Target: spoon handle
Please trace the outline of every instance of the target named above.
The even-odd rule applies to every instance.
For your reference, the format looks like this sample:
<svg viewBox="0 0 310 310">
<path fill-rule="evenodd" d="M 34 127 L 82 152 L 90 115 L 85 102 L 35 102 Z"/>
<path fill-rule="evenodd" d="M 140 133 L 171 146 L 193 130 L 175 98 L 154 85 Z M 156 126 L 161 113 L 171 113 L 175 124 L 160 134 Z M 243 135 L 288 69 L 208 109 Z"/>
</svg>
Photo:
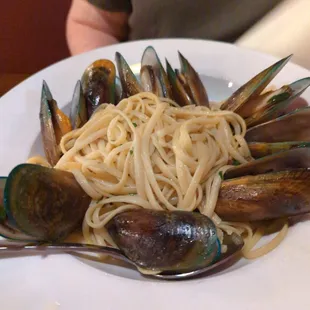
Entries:
<svg viewBox="0 0 310 310">
<path fill-rule="evenodd" d="M 55 253 L 68 252 L 82 252 L 95 253 L 106 254 L 115 258 L 117 258 L 127 262 L 132 263 L 120 250 L 110 247 L 94 245 L 89 244 L 71 243 L 34 243 L 12 242 L 0 242 L 0 255 L 4 253 L 11 252 L 19 251 L 36 252 L 51 252 Z"/>
</svg>

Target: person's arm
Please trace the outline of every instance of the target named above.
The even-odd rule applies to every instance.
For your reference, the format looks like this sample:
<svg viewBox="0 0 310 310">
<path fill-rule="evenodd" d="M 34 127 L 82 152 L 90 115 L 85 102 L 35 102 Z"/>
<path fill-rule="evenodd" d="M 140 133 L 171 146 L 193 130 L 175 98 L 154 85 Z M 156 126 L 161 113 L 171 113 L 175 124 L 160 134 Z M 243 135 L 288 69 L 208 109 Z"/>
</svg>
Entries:
<svg viewBox="0 0 310 310">
<path fill-rule="evenodd" d="M 72 55 L 74 55 L 91 50 L 96 48 L 113 44 L 125 39 L 127 37 L 128 25 L 128 13 L 124 12 L 110 12 L 97 8 L 86 0 L 73 0 L 71 8 L 68 15 L 67 23 L 66 36 L 69 49 Z"/>
</svg>

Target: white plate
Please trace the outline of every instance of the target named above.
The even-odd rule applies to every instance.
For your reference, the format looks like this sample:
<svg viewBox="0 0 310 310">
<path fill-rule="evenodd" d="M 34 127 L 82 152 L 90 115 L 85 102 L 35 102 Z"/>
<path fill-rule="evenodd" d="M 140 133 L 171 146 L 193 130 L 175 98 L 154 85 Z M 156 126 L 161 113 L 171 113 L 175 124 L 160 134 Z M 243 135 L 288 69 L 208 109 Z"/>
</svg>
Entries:
<svg viewBox="0 0 310 310">
<path fill-rule="evenodd" d="M 310 223 L 305 221 L 291 228 L 287 238 L 276 250 L 262 258 L 249 262 L 242 262 L 221 274 L 206 278 L 181 282 L 167 282 L 143 280 L 135 272 L 121 268 L 89 263 L 68 255 L 59 255 L 6 258 L 0 258 L 0 283 L 1 309 L 43 310 L 48 309 L 92 310 L 127 309 L 143 310 L 176 309 L 225 309 L 238 310 L 249 309 L 253 310 L 272 309 L 310 309 L 310 300 L 308 296 L 310 273 Z M 153 45 L 162 59 L 168 58 L 173 67 L 178 67 L 177 50 L 181 51 L 201 74 L 209 77 L 205 78 L 209 94 L 212 100 L 224 99 L 234 89 L 277 60 L 273 57 L 227 44 L 195 40 L 158 40 L 127 43 L 100 49 L 63 61 L 36 74 L 12 90 L 0 99 L 0 175 L 6 175 L 16 165 L 26 160 L 29 155 L 42 150 L 39 140 L 39 104 L 42 79 L 46 80 L 53 94 L 60 106 L 64 107 L 71 98 L 74 86 L 87 65 L 99 58 L 113 59 L 116 51 L 121 52 L 129 64 L 138 64 L 144 48 L 149 45 Z M 272 83 L 279 86 L 310 75 L 310 72 L 293 64 L 288 64 Z M 310 89 L 302 96 L 310 101 Z"/>
</svg>

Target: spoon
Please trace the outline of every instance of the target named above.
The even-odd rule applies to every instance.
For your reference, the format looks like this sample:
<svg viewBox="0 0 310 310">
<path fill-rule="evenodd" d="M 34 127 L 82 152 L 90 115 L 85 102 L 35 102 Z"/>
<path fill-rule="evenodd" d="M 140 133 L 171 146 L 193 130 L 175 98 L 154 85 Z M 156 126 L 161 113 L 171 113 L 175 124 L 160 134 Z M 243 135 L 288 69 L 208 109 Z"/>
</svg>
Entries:
<svg viewBox="0 0 310 310">
<path fill-rule="evenodd" d="M 119 250 L 114 248 L 87 244 L 73 243 L 43 243 L 37 242 L 33 243 L 13 242 L 0 242 L 0 255 L 10 252 L 49 252 L 54 254 L 68 252 L 82 252 L 106 254 L 114 258 L 127 262 L 136 267 L 136 265 Z M 227 249 L 226 253 L 222 254 L 220 258 L 216 263 L 200 269 L 188 271 L 176 271 L 170 272 L 166 271 L 159 274 L 148 275 L 142 274 L 138 268 L 138 270 L 143 276 L 159 278 L 165 280 L 179 280 L 192 278 L 203 274 L 206 275 L 220 271 L 227 267 L 240 258 L 240 252 L 244 244 L 241 238 L 237 235 L 232 234 L 229 239 L 231 242 L 227 245 Z"/>
</svg>

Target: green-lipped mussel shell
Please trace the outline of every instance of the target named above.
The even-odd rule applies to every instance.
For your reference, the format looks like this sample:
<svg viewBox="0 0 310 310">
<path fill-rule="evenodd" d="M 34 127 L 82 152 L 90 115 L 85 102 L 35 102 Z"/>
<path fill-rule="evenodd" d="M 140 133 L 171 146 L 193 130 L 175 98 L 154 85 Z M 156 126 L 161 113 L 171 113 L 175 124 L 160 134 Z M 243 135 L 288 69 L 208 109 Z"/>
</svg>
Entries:
<svg viewBox="0 0 310 310">
<path fill-rule="evenodd" d="M 149 91 L 154 93 L 158 96 L 172 99 L 172 91 L 171 86 L 166 73 L 155 50 L 152 46 L 148 46 L 144 51 L 141 61 L 140 79 L 142 87 L 145 91 Z"/>
<path fill-rule="evenodd" d="M 299 96 L 309 87 L 310 83 L 310 78 L 304 78 L 293 83 L 289 85 L 286 85 L 275 91 L 271 91 L 250 100 L 245 104 L 238 110 L 238 114 L 244 118 L 248 128 L 271 120 L 276 118 L 280 116 L 281 111 L 286 108 L 289 104 Z"/>
<path fill-rule="evenodd" d="M 20 231 L 15 227 L 10 224 L 7 217 L 6 212 L 4 205 L 4 190 L 7 179 L 7 177 L 0 177 L 0 236 L 4 237 L 4 238 L 13 240 L 17 241 L 32 241 L 36 239 L 32 237 L 27 235 Z"/>
<path fill-rule="evenodd" d="M 116 104 L 120 102 L 124 97 L 125 99 L 125 95 L 124 95 L 121 83 L 119 77 L 116 77 L 115 88 L 115 94 L 116 98 L 115 100 Z"/>
<path fill-rule="evenodd" d="M 56 100 L 54 100 L 47 84 L 44 80 L 43 82 L 42 93 L 41 97 L 47 101 L 52 119 L 52 123 L 56 140 L 56 144 L 58 145 L 63 135 L 67 133 L 72 130 L 72 128 L 71 123 L 69 119 L 58 107 Z"/>
<path fill-rule="evenodd" d="M 181 66 L 181 71 L 184 76 L 186 83 L 188 86 L 189 91 L 189 95 L 192 99 L 194 103 L 195 104 L 209 107 L 209 101 L 207 93 L 205 88 L 198 74 L 185 57 L 179 52 L 178 53 Z"/>
<path fill-rule="evenodd" d="M 310 146 L 310 142 L 302 142 L 299 141 L 295 142 L 283 142 L 273 143 L 255 142 L 251 142 L 248 144 L 252 157 L 256 158 L 256 159 L 264 157 L 270 155 L 296 148 L 302 148 L 306 147 L 309 148 Z"/>
<path fill-rule="evenodd" d="M 82 85 L 80 81 L 79 80 L 76 84 L 73 95 L 71 103 L 71 110 L 70 117 L 72 125 L 72 128 L 75 129 L 82 127 L 88 120 L 87 104 L 83 93 Z"/>
<path fill-rule="evenodd" d="M 247 142 L 263 142 L 272 143 L 276 142 L 299 141 L 310 142 L 310 106 L 305 108 L 299 109 L 278 118 L 262 124 L 253 127 L 247 130 L 245 137 Z"/>
<path fill-rule="evenodd" d="M 287 63 L 293 55 L 289 55 L 291 56 L 286 57 L 264 70 L 258 74 L 245 84 L 242 86 L 235 92 L 222 104 L 221 109 L 225 110 L 229 110 L 237 112 L 247 101 L 256 96 L 258 96 L 271 81 L 280 71 Z"/>
<path fill-rule="evenodd" d="M 107 224 L 107 228 L 113 240 L 129 259 L 133 261 L 138 267 L 150 270 L 164 271 L 183 270 L 195 270 L 209 265 L 213 263 L 219 258 L 221 251 L 220 244 L 218 239 L 215 224 L 207 217 L 196 212 L 174 211 L 175 212 L 140 209 L 138 210 L 126 211 L 117 215 Z"/>
<path fill-rule="evenodd" d="M 172 279 L 174 280 L 179 279 L 183 279 L 188 278 L 191 276 L 197 276 L 200 274 L 206 276 L 213 274 L 216 272 L 220 272 L 229 267 L 241 258 L 241 251 L 244 245 L 244 241 L 242 237 L 237 234 L 233 232 L 233 233 L 229 235 L 224 233 L 223 239 L 223 243 L 226 247 L 226 251 L 221 254 L 218 260 L 212 264 L 207 266 L 203 268 L 190 271 L 182 271 L 180 274 L 180 271 L 164 271 L 159 274 L 155 275 L 159 278 L 164 278 L 165 280 Z"/>
<path fill-rule="evenodd" d="M 173 97 L 177 104 L 181 106 L 191 105 L 195 103 L 193 101 L 190 97 L 185 89 L 185 88 L 181 81 L 173 69 L 168 61 L 166 59 L 166 65 L 168 78 L 172 88 L 172 91 Z"/>
<path fill-rule="evenodd" d="M 284 171 L 253 176 L 244 176 L 239 178 L 227 180 L 222 183 L 215 211 L 224 221 L 235 221 L 239 222 L 256 221 L 281 218 L 284 217 L 304 214 L 310 212 L 310 170 L 306 169 L 295 169 L 297 170 Z"/>
<path fill-rule="evenodd" d="M 88 118 L 90 118 L 92 114 L 99 105 L 103 103 L 108 103 L 115 104 L 115 85 L 116 69 L 114 64 L 109 60 L 101 59 L 94 62 L 88 66 L 84 73 L 82 77 L 82 86 L 84 95 L 87 103 L 88 113 Z"/>
<path fill-rule="evenodd" d="M 143 90 L 136 77 L 130 68 L 128 64 L 122 55 L 118 52 L 116 52 L 115 57 L 115 59 L 119 76 L 122 87 L 123 96 L 125 97 L 129 97 L 138 93 L 142 92 Z"/>
<path fill-rule="evenodd" d="M 9 175 L 5 186 L 4 195 L 4 206 L 10 223 L 28 235 L 32 236 L 40 240 L 49 241 L 60 240 L 64 238 L 80 225 L 91 200 L 77 182 L 71 173 L 52 168 L 48 168 L 37 165 L 27 164 L 21 164 L 13 169 Z"/>
<path fill-rule="evenodd" d="M 280 109 L 279 113 L 279 117 L 290 113 L 295 111 L 296 110 L 303 108 L 308 107 L 308 102 L 303 98 L 299 96 L 294 100 L 287 105 L 289 106 L 287 106 L 282 109 Z"/>
<path fill-rule="evenodd" d="M 22 241 L 32 241 L 36 239 L 32 237 L 27 235 L 20 231 L 15 227 L 11 226 L 9 222 L 6 213 L 4 205 L 4 190 L 7 179 L 6 177 L 0 177 L 0 236 L 1 236 L 7 239 Z"/>
<path fill-rule="evenodd" d="M 229 179 L 249 175 L 255 175 L 292 169 L 301 168 L 310 168 L 310 148 L 305 147 L 303 148 L 296 148 L 271 155 L 240 165 L 233 167 L 226 171 L 225 176 L 224 174 L 225 179 Z"/>
<path fill-rule="evenodd" d="M 52 113 L 49 102 L 53 100 L 51 93 L 45 81 L 43 81 L 42 91 L 41 95 L 40 114 L 40 118 L 41 134 L 45 155 L 49 163 L 53 166 L 57 163 L 60 158 L 60 150 L 58 147 L 54 127 L 53 122 L 53 118 Z"/>
</svg>

